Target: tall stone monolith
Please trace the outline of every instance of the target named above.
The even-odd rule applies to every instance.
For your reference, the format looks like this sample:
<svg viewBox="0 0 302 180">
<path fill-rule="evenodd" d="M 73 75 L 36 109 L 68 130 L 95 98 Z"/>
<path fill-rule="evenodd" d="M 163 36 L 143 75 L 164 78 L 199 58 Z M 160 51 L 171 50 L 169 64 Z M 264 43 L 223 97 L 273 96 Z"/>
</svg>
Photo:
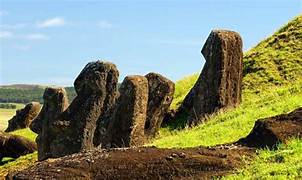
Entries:
<svg viewBox="0 0 302 180">
<path fill-rule="evenodd" d="M 144 77 L 146 77 L 148 81 L 149 91 L 148 102 L 147 113 L 147 117 L 145 125 L 145 135 L 148 139 L 153 138 L 155 137 L 159 130 L 161 126 L 163 120 L 169 109 L 170 105 L 172 102 L 175 89 L 175 86 L 173 82 L 159 74 L 155 73 L 149 73 Z"/>
<path fill-rule="evenodd" d="M 139 146 L 144 144 L 145 140 L 144 129 L 147 115 L 148 97 L 148 80 L 143 76 L 127 76 L 124 80 L 119 90 L 120 94 L 111 120 L 109 126 L 106 136 L 106 143 L 104 146 L 105 148 L 116 147 L 122 147 Z"/>
<path fill-rule="evenodd" d="M 190 125 L 194 125 L 205 120 L 205 117 L 223 108 L 232 107 L 236 106 L 240 103 L 241 99 L 242 74 L 243 66 L 242 57 L 243 59 L 242 46 L 242 40 L 239 34 L 233 31 L 221 30 L 213 30 L 210 34 L 204 46 L 201 51 L 206 61 L 202 71 L 196 83 L 184 100 L 179 110 L 178 114 L 185 113 L 189 114 L 188 123 Z"/>
</svg>

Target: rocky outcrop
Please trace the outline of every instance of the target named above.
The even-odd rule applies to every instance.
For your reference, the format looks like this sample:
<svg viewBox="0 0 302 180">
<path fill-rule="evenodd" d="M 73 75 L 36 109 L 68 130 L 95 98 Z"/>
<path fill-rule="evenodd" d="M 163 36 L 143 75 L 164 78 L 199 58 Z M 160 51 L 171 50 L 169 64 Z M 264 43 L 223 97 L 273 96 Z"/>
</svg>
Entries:
<svg viewBox="0 0 302 180">
<path fill-rule="evenodd" d="M 175 89 L 175 86 L 173 82 L 159 74 L 155 73 L 150 73 L 145 76 L 147 78 L 148 82 L 149 89 L 148 102 L 147 113 L 147 117 L 145 125 L 145 136 L 148 138 L 152 138 L 156 135 L 160 128 L 164 118 L 167 113 L 172 102 Z"/>
<path fill-rule="evenodd" d="M 232 148 L 228 147 L 216 148 L 210 148 L 196 147 L 198 148 L 176 149 L 139 148 L 125 148 L 106 150 L 97 149 L 90 152 L 80 153 L 49 161 L 44 161 L 34 166 L 16 173 L 10 173 L 7 177 L 7 179 L 89 179 L 210 179 L 219 176 L 225 175 L 244 165 L 243 156 L 247 158 L 252 156 L 255 150 L 247 148 Z"/>
<path fill-rule="evenodd" d="M 241 100 L 241 94 L 242 74 L 243 64 L 242 60 L 243 56 L 242 49 L 242 41 L 240 35 L 237 33 L 232 31 L 218 30 L 213 30 L 209 36 L 204 46 L 201 51 L 205 58 L 206 62 L 200 75 L 196 83 L 184 100 L 179 110 L 178 114 L 186 113 L 189 115 L 188 122 L 189 125 L 194 125 L 204 120 L 205 116 L 213 113 L 223 108 L 238 106 Z"/>
<path fill-rule="evenodd" d="M 247 137 L 241 139 L 236 143 L 246 146 L 252 147 L 263 148 L 267 147 L 270 148 L 274 148 L 280 143 L 285 143 L 292 138 L 302 138 L 302 108 L 299 108 L 288 114 L 284 114 L 264 119 L 257 120 L 253 129 Z"/>
<path fill-rule="evenodd" d="M 24 107 L 25 108 L 16 111 L 16 115 L 11 119 L 7 122 L 9 123 L 7 129 L 6 128 L 5 132 L 11 132 L 19 129 L 23 129 L 29 127 L 29 126 L 35 117 L 39 114 L 41 107 L 41 105 L 37 102 L 32 102 L 28 104 Z"/>
<path fill-rule="evenodd" d="M 148 81 L 145 77 L 141 76 L 127 76 L 121 85 L 120 90 L 120 95 L 117 102 L 112 118 L 110 122 L 108 130 L 106 134 L 106 142 L 104 147 L 108 148 L 111 147 L 121 147 L 138 146 L 143 145 L 144 141 L 145 141 L 144 130 L 147 115 L 148 95 Z"/>
<path fill-rule="evenodd" d="M 9 133 L 0 132 L 0 161 L 5 157 L 17 158 L 23 155 L 25 155 L 31 153 L 32 153 L 37 150 L 37 148 L 36 144 L 28 139 L 25 138 L 20 136 L 8 134 Z"/>
<path fill-rule="evenodd" d="M 60 134 L 58 133 L 57 128 L 55 123 L 57 119 L 61 114 L 68 106 L 68 99 L 64 88 L 52 88 L 50 87 L 45 89 L 43 97 L 44 103 L 41 111 L 36 119 L 34 120 L 30 126 L 31 130 L 38 134 L 36 141 L 38 145 L 38 160 L 43 160 L 53 156 L 53 152 L 56 147 L 54 142 Z"/>
</svg>

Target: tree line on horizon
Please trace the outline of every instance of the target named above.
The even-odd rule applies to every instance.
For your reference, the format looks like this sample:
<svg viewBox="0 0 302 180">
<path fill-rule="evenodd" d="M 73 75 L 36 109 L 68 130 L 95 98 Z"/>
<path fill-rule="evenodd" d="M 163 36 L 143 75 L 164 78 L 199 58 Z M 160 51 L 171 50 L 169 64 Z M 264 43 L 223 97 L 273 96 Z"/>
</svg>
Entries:
<svg viewBox="0 0 302 180">
<path fill-rule="evenodd" d="M 43 94 L 45 89 L 43 88 L 22 89 L 8 88 L 0 88 L 0 103 L 19 103 L 26 104 L 30 102 L 34 101 L 38 102 L 42 104 L 43 102 Z M 75 87 L 65 87 L 66 93 L 67 91 L 69 101 L 71 102 L 74 98 L 76 95 L 74 88 Z"/>
</svg>

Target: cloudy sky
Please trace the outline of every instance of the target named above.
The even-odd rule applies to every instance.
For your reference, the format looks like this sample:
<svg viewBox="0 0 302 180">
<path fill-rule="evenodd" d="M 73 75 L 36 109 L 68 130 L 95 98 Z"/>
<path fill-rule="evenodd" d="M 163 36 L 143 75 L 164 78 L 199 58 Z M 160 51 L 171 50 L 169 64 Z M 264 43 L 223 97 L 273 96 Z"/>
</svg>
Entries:
<svg viewBox="0 0 302 180">
<path fill-rule="evenodd" d="M 212 29 L 227 29 L 234 30 L 240 33 L 244 40 L 244 49 L 247 50 L 255 45 L 264 38 L 270 35 L 282 25 L 302 12 L 302 0 L 296 0 L 172 0 L 86 0 L 0 0 L 0 84 L 28 83 L 32 84 L 59 85 L 72 85 L 73 81 L 87 62 L 97 60 L 106 60 L 115 63 L 120 71 L 120 82 L 126 75 L 139 74 L 143 75 L 151 71 L 160 73 L 173 80 L 177 80 L 185 76 L 201 70 L 204 62 L 200 52 L 204 42 Z"/>
</svg>

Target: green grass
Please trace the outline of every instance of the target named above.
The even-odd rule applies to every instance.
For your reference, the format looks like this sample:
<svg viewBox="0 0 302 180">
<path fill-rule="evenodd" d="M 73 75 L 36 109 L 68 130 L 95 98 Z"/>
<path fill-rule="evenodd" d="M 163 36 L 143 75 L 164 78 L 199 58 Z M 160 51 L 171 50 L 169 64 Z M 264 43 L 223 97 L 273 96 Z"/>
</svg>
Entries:
<svg viewBox="0 0 302 180">
<path fill-rule="evenodd" d="M 289 112 L 299 107 L 302 107 L 302 81 L 298 81 L 294 84 L 281 87 L 276 87 L 269 90 L 264 90 L 258 93 L 248 90 L 243 91 L 243 103 L 237 108 L 225 110 L 211 116 L 207 122 L 191 129 L 176 130 L 170 127 L 162 128 L 160 131 L 160 136 L 150 144 L 161 148 L 183 147 L 206 146 L 213 146 L 219 144 L 234 142 L 248 134 L 254 126 L 254 122 L 258 119 Z M 268 150 L 266 149 L 258 150 L 256 158 L 251 162 L 247 162 L 246 166 L 239 169 L 229 176 L 223 177 L 223 179 L 302 179 L 302 139 L 295 139 L 286 144 L 281 144 L 277 150 Z"/>
<path fill-rule="evenodd" d="M 21 170 L 33 165 L 37 160 L 37 152 L 34 153 L 30 154 L 21 157 L 15 160 L 11 159 L 6 159 L 6 161 L 9 161 L 4 164 L 5 165 L 0 166 L 0 177 L 4 177 L 6 176 L 8 172 L 12 171 Z"/>
<path fill-rule="evenodd" d="M 188 94 L 190 90 L 194 85 L 199 75 L 197 74 L 195 74 L 190 76 L 184 77 L 184 78 L 180 80 L 175 83 L 175 91 L 173 99 L 173 101 L 170 108 L 173 109 L 177 109 L 181 104 L 186 95 Z"/>
<path fill-rule="evenodd" d="M 277 150 L 259 150 L 257 153 L 257 157 L 250 164 L 243 168 L 238 170 L 231 175 L 225 177 L 222 179 L 239 179 L 237 180 L 246 179 L 302 179 L 302 139 L 292 139 L 287 145 L 281 144 Z"/>
<path fill-rule="evenodd" d="M 244 77 L 243 84 L 245 89 L 255 89 L 253 90 L 265 89 L 276 86 L 282 86 L 286 84 L 290 84 L 302 78 L 302 15 L 295 18 L 271 36 L 261 42 L 255 47 L 245 53 L 244 58 Z"/>
<path fill-rule="evenodd" d="M 286 87 L 273 88 L 269 91 L 265 91 L 259 94 L 255 94 L 248 92 L 243 92 L 243 103 L 238 108 L 230 109 L 216 113 L 209 118 L 207 122 L 191 129 L 174 130 L 168 126 L 160 130 L 160 136 L 151 143 L 151 145 L 164 148 L 179 147 L 191 147 L 203 145 L 206 146 L 211 146 L 235 141 L 247 135 L 253 127 L 254 123 L 257 119 L 268 117 L 289 112 L 297 108 L 302 106 L 302 80 L 294 85 Z"/>
<path fill-rule="evenodd" d="M 35 141 L 35 140 L 37 136 L 37 134 L 32 131 L 28 128 L 24 129 L 21 129 L 16 131 L 10 132 L 12 134 L 22 136 L 27 138 L 33 141 Z"/>
</svg>

